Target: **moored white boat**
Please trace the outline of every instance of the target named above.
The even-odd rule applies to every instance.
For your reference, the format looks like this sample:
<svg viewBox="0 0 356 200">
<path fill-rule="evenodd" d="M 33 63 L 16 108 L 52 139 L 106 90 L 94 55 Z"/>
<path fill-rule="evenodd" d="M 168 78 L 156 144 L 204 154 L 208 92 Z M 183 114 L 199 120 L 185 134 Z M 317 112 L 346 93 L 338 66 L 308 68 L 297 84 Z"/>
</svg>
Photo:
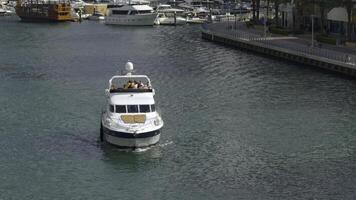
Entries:
<svg viewBox="0 0 356 200">
<path fill-rule="evenodd" d="M 0 16 L 6 15 L 6 13 L 7 13 L 4 9 L 0 8 Z"/>
<path fill-rule="evenodd" d="M 186 24 L 186 18 L 183 18 L 182 16 L 184 12 L 184 10 L 180 9 L 175 9 L 173 8 L 169 5 L 163 4 L 159 4 L 156 10 L 158 14 L 156 19 L 155 22 L 156 25 L 182 25 Z"/>
<path fill-rule="evenodd" d="M 15 14 L 15 11 L 13 7 L 5 5 L 0 4 L 0 16 L 4 16 L 13 15 Z"/>
<path fill-rule="evenodd" d="M 92 15 L 85 17 L 89 20 L 104 20 L 105 18 L 105 17 L 102 13 L 95 11 Z"/>
<path fill-rule="evenodd" d="M 154 96 L 156 91 L 152 88 L 150 79 L 145 75 L 133 75 L 133 66 L 131 62 L 128 62 L 125 67 L 127 71 L 127 75 L 114 75 L 109 81 L 109 88 L 105 90 L 106 94 L 106 100 L 107 104 L 102 114 L 100 133 L 101 140 L 120 147 L 131 148 L 137 148 L 150 146 L 159 142 L 160 136 L 160 131 L 163 126 L 163 121 L 159 114 L 156 110 Z"/>
<path fill-rule="evenodd" d="M 190 24 L 200 24 L 204 23 L 208 21 L 206 18 L 194 17 L 187 17 L 186 22 Z"/>
<path fill-rule="evenodd" d="M 120 5 L 110 8 L 108 8 L 108 14 L 105 20 L 105 24 L 114 25 L 123 25 L 144 26 L 150 26 L 154 25 L 154 22 L 157 16 L 157 13 L 154 13 L 153 8 L 147 5 L 125 4 L 127 5 Z"/>
</svg>

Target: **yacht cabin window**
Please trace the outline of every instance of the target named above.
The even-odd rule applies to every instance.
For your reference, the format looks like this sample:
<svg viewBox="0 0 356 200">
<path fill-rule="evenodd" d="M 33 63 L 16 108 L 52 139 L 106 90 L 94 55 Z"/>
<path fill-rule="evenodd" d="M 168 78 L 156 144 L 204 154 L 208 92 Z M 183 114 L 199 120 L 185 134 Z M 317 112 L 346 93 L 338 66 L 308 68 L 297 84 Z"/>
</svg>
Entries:
<svg viewBox="0 0 356 200">
<path fill-rule="evenodd" d="M 126 110 L 126 106 L 124 105 L 118 105 L 114 106 L 116 107 L 116 113 L 126 113 L 127 111 Z"/>
<path fill-rule="evenodd" d="M 130 13 L 130 15 L 134 15 L 138 14 L 138 11 L 136 10 L 131 10 Z"/>
<path fill-rule="evenodd" d="M 128 13 L 128 11 L 126 10 L 112 10 L 112 14 L 115 15 L 127 15 Z"/>
<path fill-rule="evenodd" d="M 127 109 L 128 113 L 138 113 L 138 105 L 127 105 Z"/>
<path fill-rule="evenodd" d="M 144 113 L 155 112 L 155 106 L 154 104 L 150 105 L 146 104 L 148 105 L 115 105 L 109 105 L 109 108 L 110 112 L 115 113 Z"/>
<path fill-rule="evenodd" d="M 115 110 L 114 109 L 114 105 L 109 105 L 109 108 L 110 112 L 114 112 Z"/>
<path fill-rule="evenodd" d="M 140 113 L 146 113 L 150 112 L 150 105 L 139 105 L 139 109 Z"/>
<path fill-rule="evenodd" d="M 140 14 L 148 14 L 153 12 L 150 10 L 141 10 L 137 12 Z"/>
</svg>

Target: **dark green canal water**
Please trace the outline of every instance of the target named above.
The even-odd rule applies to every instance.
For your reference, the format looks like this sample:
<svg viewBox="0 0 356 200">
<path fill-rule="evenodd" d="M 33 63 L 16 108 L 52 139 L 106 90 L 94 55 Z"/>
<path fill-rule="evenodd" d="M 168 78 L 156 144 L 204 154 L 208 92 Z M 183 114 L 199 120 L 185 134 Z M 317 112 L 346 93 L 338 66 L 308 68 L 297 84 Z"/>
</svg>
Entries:
<svg viewBox="0 0 356 200">
<path fill-rule="evenodd" d="M 0 199 L 158 199 L 356 199 L 356 80 L 307 67 L 220 46 L 201 40 L 199 26 L 159 27 L 116 27 L 94 22 L 50 24 L 20 23 L 17 18 L 2 17 L 0 23 Z M 146 151 L 124 152 L 98 141 L 101 109 L 104 102 L 104 91 L 111 76 L 122 69 L 127 60 L 132 60 L 138 73 L 150 76 L 156 91 L 156 98 L 165 122 L 160 144 Z"/>
</svg>

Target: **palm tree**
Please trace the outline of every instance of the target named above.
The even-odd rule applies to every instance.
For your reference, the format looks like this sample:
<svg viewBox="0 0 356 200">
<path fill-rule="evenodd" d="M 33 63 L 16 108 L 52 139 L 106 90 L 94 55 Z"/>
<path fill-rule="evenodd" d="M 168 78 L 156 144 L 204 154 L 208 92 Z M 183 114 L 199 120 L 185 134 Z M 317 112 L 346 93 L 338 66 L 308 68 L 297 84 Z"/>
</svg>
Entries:
<svg viewBox="0 0 356 200">
<path fill-rule="evenodd" d="M 258 21 L 260 17 L 260 11 L 259 13 L 260 9 L 260 0 L 256 0 L 256 4 L 257 16 L 256 15 L 257 19 Z"/>
<path fill-rule="evenodd" d="M 253 14 L 253 21 L 257 20 L 256 19 L 256 0 L 252 0 L 252 4 Z"/>
<path fill-rule="evenodd" d="M 295 0 L 295 12 L 293 12 L 294 24 L 294 28 L 298 30 L 302 28 L 302 18 L 304 15 L 304 10 L 308 2 L 308 0 Z"/>
<path fill-rule="evenodd" d="M 269 10 L 270 0 L 267 0 L 267 11 L 266 15 L 267 13 L 267 19 L 269 15 Z"/>
<path fill-rule="evenodd" d="M 348 16 L 347 34 L 347 39 L 350 40 L 351 40 L 351 31 L 352 33 L 351 29 L 352 13 L 353 5 L 353 1 L 351 0 L 343 0 L 342 3 L 342 5 L 346 7 L 347 12 Z"/>
<path fill-rule="evenodd" d="M 275 22 L 276 26 L 279 26 L 279 5 L 281 2 L 281 0 L 273 0 L 274 4 L 275 14 Z"/>
<path fill-rule="evenodd" d="M 326 32 L 325 25 L 326 25 L 326 21 L 325 17 L 326 13 L 325 12 L 330 9 L 336 6 L 337 6 L 337 2 L 334 0 L 315 0 L 315 3 L 318 4 L 318 5 L 320 9 L 320 15 L 321 29 L 323 32 L 324 33 Z"/>
</svg>

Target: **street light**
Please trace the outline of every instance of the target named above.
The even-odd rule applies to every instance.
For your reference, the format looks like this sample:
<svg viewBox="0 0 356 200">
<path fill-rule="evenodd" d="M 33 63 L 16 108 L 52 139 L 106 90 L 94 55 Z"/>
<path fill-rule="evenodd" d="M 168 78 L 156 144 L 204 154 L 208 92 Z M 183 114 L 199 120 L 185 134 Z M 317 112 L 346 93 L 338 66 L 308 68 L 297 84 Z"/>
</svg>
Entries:
<svg viewBox="0 0 356 200">
<path fill-rule="evenodd" d="M 267 29 L 266 25 L 268 16 L 267 15 L 268 11 L 268 7 L 266 5 L 267 10 L 266 8 L 266 12 L 264 18 L 264 36 L 266 40 L 267 36 L 267 30 L 266 27 Z"/>
<path fill-rule="evenodd" d="M 311 42 L 313 49 L 314 47 L 314 15 L 311 15 L 312 23 L 312 44 Z"/>
<path fill-rule="evenodd" d="M 316 14 L 315 9 L 315 0 L 313 0 L 313 14 L 311 15 L 312 23 L 312 41 L 311 45 L 312 43 L 312 48 L 314 48 L 314 22 L 315 12 Z"/>
</svg>

